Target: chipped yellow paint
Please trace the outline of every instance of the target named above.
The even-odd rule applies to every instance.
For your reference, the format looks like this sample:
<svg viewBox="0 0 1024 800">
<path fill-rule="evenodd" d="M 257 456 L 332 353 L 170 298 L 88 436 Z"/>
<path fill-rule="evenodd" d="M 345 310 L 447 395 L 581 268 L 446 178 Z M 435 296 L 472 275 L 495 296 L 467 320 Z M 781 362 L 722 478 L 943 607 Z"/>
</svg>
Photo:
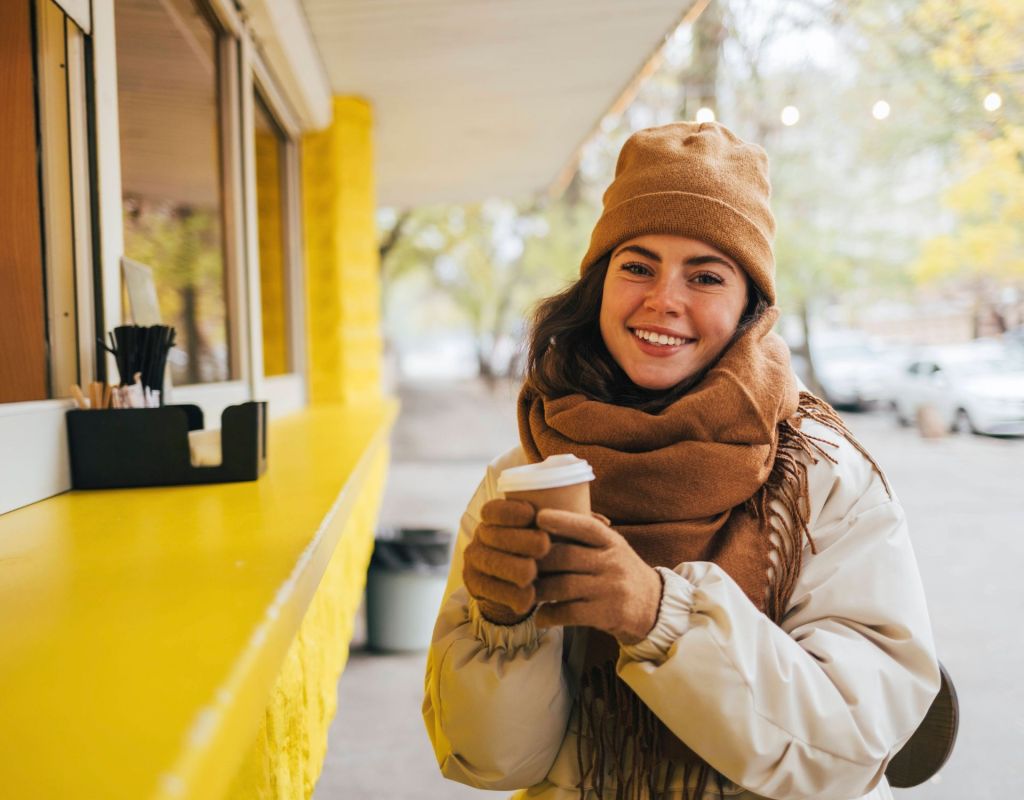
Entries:
<svg viewBox="0 0 1024 800">
<path fill-rule="evenodd" d="M 311 402 L 372 402 L 381 398 L 381 359 L 379 253 L 374 215 L 375 207 L 372 141 L 372 115 L 370 105 L 360 98 L 338 97 L 334 101 L 334 119 L 330 128 L 304 138 L 302 153 L 304 227 L 305 235 L 309 377 Z"/>
<path fill-rule="evenodd" d="M 345 659 L 351 616 L 361 589 L 387 456 L 387 438 L 398 404 L 386 401 L 358 408 L 322 405 L 270 423 L 268 472 L 257 482 L 66 493 L 0 516 L 0 797 L 56 800 L 71 798 L 222 800 L 226 797 L 307 798 L 322 761 L 326 726 L 332 716 L 334 681 Z"/>
</svg>

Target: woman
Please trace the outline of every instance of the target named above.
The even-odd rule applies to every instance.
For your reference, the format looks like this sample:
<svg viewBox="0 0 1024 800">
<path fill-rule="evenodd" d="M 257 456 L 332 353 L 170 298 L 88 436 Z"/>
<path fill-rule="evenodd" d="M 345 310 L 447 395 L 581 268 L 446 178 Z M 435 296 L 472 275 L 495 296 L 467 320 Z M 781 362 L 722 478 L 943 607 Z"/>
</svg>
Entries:
<svg viewBox="0 0 1024 800">
<path fill-rule="evenodd" d="M 677 123 L 636 133 L 625 143 L 577 283 L 541 305 L 534 319 L 527 376 L 519 400 L 520 446 L 494 460 L 465 513 L 428 660 L 424 716 L 443 774 L 481 789 L 521 789 L 515 797 L 551 800 L 622 798 L 892 798 L 883 774 L 887 763 L 923 718 L 939 684 L 926 605 L 902 510 L 879 469 L 827 404 L 797 388 L 784 343 L 770 330 L 777 318 L 767 158 L 716 123 Z M 569 451 L 594 465 L 593 516 L 543 509 L 501 498 L 495 483 L 501 470 Z"/>
</svg>

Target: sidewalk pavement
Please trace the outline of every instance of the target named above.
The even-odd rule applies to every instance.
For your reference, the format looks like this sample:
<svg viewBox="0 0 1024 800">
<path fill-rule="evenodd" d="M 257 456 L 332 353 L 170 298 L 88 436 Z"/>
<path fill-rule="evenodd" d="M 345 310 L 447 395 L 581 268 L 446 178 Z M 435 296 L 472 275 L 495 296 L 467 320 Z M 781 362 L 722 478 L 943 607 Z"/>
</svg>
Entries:
<svg viewBox="0 0 1024 800">
<path fill-rule="evenodd" d="M 329 732 L 327 757 L 313 800 L 461 800 L 465 798 L 507 798 L 512 792 L 487 792 L 445 780 L 438 769 L 420 713 L 426 654 L 375 654 L 365 648 L 365 617 L 361 608 L 349 662 L 339 683 L 338 712 Z M 515 414 L 516 387 L 501 382 L 491 391 L 478 381 L 455 384 L 418 384 L 399 387 L 402 409 L 392 437 L 391 464 L 380 519 L 381 526 L 442 528 L 454 532 L 462 513 L 491 459 L 519 442 Z"/>
</svg>

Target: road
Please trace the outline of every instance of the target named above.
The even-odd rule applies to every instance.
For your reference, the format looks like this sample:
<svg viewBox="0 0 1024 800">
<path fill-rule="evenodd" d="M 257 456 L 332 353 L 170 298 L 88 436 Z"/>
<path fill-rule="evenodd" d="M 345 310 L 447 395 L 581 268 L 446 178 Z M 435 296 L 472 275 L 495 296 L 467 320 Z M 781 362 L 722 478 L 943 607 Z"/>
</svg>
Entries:
<svg viewBox="0 0 1024 800">
<path fill-rule="evenodd" d="M 846 414 L 849 426 L 880 464 L 905 507 L 928 598 L 939 656 L 954 677 L 962 712 L 958 746 L 946 768 L 925 786 L 896 792 L 899 800 L 995 800 L 1024 794 L 1024 767 L 1018 759 L 1024 744 L 1024 684 L 1019 677 L 1024 665 L 1024 575 L 1017 571 L 1024 567 L 1024 442 L 963 435 L 928 441 L 881 414 Z M 423 674 L 423 655 L 375 655 L 359 648 L 359 639 L 339 686 L 339 713 L 330 731 L 329 752 L 314 800 L 368 800 L 385 797 L 395 800 L 454 800 L 508 795 L 477 791 L 441 779 L 420 716 Z M 402 387 L 403 411 L 391 442 L 393 463 L 382 513 L 383 523 L 453 528 L 489 459 L 517 441 L 514 386 L 499 385 L 492 394 L 476 382 Z"/>
</svg>

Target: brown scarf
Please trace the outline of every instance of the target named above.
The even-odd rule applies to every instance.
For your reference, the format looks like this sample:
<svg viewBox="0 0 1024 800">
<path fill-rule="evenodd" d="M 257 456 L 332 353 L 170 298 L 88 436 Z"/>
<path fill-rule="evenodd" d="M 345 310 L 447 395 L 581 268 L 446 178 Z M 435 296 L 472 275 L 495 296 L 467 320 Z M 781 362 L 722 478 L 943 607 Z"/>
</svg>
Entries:
<svg viewBox="0 0 1024 800">
<path fill-rule="evenodd" d="M 713 561 L 727 571 L 757 608 L 778 624 L 786 608 L 800 569 L 804 536 L 810 541 L 806 467 L 797 454 L 833 459 L 821 446 L 829 443 L 799 431 L 802 419 L 813 418 L 854 441 L 831 407 L 809 393 L 800 393 L 790 368 L 788 348 L 771 330 L 779 313 L 773 308 L 730 346 L 695 388 L 658 414 L 592 400 L 578 394 L 548 400 L 524 384 L 518 406 L 520 441 L 531 463 L 555 454 L 572 453 L 591 462 L 596 478 L 592 485 L 593 509 L 611 519 L 614 527 L 649 565 L 672 568 L 685 561 Z M 589 629 L 585 662 L 578 699 L 581 733 L 578 739 L 582 799 L 586 778 L 592 776 L 597 795 L 603 799 L 606 776 L 614 775 L 617 799 L 654 798 L 668 790 L 677 766 L 684 770 L 684 788 L 697 770 L 696 799 L 701 797 L 713 772 L 721 790 L 721 777 L 667 729 L 615 674 L 618 645 L 609 635 Z M 787 511 L 788 521 L 769 502 L 775 500 Z M 768 536 L 772 529 L 780 535 L 775 545 Z"/>
</svg>

